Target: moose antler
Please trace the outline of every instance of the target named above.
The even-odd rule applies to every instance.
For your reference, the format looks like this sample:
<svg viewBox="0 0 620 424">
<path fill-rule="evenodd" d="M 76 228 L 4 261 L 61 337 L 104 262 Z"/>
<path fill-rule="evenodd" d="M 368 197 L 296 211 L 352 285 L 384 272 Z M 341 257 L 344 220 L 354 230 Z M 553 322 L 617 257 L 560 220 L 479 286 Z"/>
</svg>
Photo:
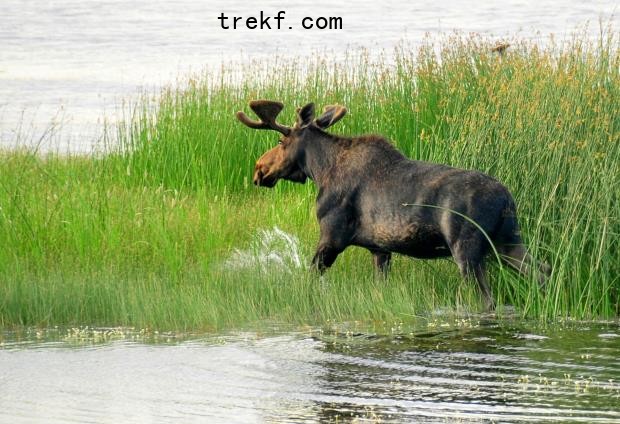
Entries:
<svg viewBox="0 0 620 424">
<path fill-rule="evenodd" d="M 240 111 L 236 113 L 236 117 L 244 124 L 249 127 L 255 129 L 269 129 L 277 131 L 285 135 L 289 135 L 292 130 L 291 128 L 277 123 L 276 118 L 283 108 L 283 104 L 279 102 L 266 100 L 254 100 L 249 103 L 250 107 L 260 119 L 260 121 L 256 121 L 249 118 L 244 112 Z"/>
</svg>

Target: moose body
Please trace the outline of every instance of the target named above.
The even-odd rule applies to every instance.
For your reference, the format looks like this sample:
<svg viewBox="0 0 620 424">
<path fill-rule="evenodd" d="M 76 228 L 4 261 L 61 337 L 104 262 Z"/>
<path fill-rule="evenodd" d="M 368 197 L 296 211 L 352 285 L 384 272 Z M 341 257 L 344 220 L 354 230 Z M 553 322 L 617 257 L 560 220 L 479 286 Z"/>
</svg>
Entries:
<svg viewBox="0 0 620 424">
<path fill-rule="evenodd" d="M 277 130 L 283 135 L 278 145 L 264 154 L 255 165 L 254 184 L 272 188 L 280 178 L 302 183 L 311 178 L 319 188 L 316 211 L 320 227 L 320 238 L 312 263 L 321 272 L 332 265 L 340 253 L 350 245 L 364 247 L 372 253 L 375 265 L 382 274 L 387 274 L 392 252 L 419 258 L 453 257 L 464 277 L 475 277 L 482 292 L 487 308 L 493 308 L 493 296 L 486 278 L 484 259 L 491 249 L 491 242 L 504 262 L 524 274 L 530 274 L 533 266 L 542 285 L 550 270 L 546 264 L 539 265 L 527 252 L 520 236 L 515 204 L 507 188 L 492 177 L 479 172 L 408 159 L 382 137 L 373 135 L 350 138 L 329 134 L 325 130 L 343 117 L 347 110 L 339 106 L 327 106 L 323 115 L 315 120 L 313 103 L 298 110 L 298 118 L 294 127 L 286 127 L 276 123 L 275 118 L 283 107 L 281 103 L 269 101 L 254 101 L 249 104 L 262 121 L 252 121 L 241 111 L 236 116 L 250 128 Z"/>
</svg>

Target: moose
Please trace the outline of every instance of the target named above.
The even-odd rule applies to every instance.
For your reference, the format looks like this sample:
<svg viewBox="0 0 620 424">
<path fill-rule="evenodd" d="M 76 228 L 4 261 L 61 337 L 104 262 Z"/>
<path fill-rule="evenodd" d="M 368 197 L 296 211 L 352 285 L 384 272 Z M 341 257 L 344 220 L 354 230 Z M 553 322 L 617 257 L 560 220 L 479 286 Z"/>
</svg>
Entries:
<svg viewBox="0 0 620 424">
<path fill-rule="evenodd" d="M 311 264 L 321 273 L 333 264 L 339 254 L 350 245 L 359 246 L 371 251 L 377 272 L 387 275 L 392 253 L 427 259 L 452 256 L 464 278 L 475 278 L 487 309 L 494 309 L 494 298 L 486 277 L 485 257 L 494 248 L 503 263 L 524 275 L 535 273 L 542 287 L 551 272 L 546 263 L 538 263 L 528 252 L 521 238 L 514 201 L 508 189 L 492 177 L 477 171 L 460 169 L 444 165 L 408 159 L 383 137 L 375 135 L 344 137 L 331 134 L 325 131 L 344 117 L 347 111 L 345 107 L 334 105 L 325 107 L 323 114 L 315 119 L 315 106 L 311 102 L 297 109 L 296 123 L 290 128 L 275 121 L 284 106 L 280 101 L 254 100 L 248 105 L 261 120 L 255 121 L 241 111 L 235 116 L 249 128 L 273 130 L 281 134 L 278 145 L 264 153 L 256 163 L 253 178 L 254 185 L 271 188 L 281 179 L 304 184 L 309 177 L 318 187 L 316 212 L 320 228 L 320 238 Z"/>
</svg>

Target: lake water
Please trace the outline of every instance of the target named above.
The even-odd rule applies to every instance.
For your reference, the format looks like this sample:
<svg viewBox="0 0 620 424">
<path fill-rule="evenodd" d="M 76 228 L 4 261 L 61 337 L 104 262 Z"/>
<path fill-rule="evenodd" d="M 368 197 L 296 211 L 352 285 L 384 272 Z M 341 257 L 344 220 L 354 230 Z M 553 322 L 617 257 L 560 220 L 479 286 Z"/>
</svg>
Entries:
<svg viewBox="0 0 620 424">
<path fill-rule="evenodd" d="M 0 8 L 0 147 L 14 147 L 17 143 L 36 144 L 43 138 L 41 148 L 89 152 L 101 133 L 103 118 L 114 121 L 123 99 L 132 99 L 138 92 L 174 82 L 179 77 L 209 67 L 216 69 L 223 62 L 280 56 L 304 56 L 318 50 L 336 58 L 348 49 L 365 47 L 371 50 L 390 49 L 403 40 L 416 45 L 428 34 L 434 37 L 454 31 L 481 33 L 493 39 L 519 38 L 545 43 L 552 32 L 560 41 L 579 28 L 594 36 L 599 32 L 599 19 L 618 30 L 620 11 L 616 0 L 579 1 L 507 0 L 502 2 L 480 1 L 448 1 L 360 0 L 353 3 L 322 0 L 311 2 L 282 2 L 266 0 L 255 6 L 236 0 L 182 0 L 173 2 L 158 0 L 104 0 L 95 2 L 79 0 L 1 0 Z M 261 10 L 272 16 L 283 9 L 285 18 L 281 30 L 222 29 L 218 17 L 223 12 L 228 18 L 258 16 Z M 342 17 L 342 29 L 326 30 L 306 30 L 302 28 L 303 17 Z M 269 25 L 276 27 L 272 17 Z"/>
<path fill-rule="evenodd" d="M 342 324 L 333 328 L 286 331 L 241 332 L 221 335 L 180 335 L 112 329 L 27 330 L 2 333 L 0 348 L 0 423 L 57 423 L 80 422 L 105 423 L 182 423 L 189 422 L 228 423 L 279 422 L 542 422 L 620 423 L 620 327 L 618 323 L 566 323 L 547 328 L 529 324 L 472 317 L 461 319 L 436 317 L 417 325 L 382 325 L 380 330 Z"/>
</svg>

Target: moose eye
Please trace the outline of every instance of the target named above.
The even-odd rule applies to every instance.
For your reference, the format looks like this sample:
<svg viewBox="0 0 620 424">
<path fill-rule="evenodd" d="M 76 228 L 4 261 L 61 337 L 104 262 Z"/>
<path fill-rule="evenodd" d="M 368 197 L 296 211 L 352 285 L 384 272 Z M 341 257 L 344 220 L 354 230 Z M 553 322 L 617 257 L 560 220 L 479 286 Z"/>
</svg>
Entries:
<svg viewBox="0 0 620 424">
<path fill-rule="evenodd" d="M 285 144 L 284 143 L 284 140 L 280 139 L 279 141 L 278 139 L 278 144 L 281 145 Z"/>
</svg>

